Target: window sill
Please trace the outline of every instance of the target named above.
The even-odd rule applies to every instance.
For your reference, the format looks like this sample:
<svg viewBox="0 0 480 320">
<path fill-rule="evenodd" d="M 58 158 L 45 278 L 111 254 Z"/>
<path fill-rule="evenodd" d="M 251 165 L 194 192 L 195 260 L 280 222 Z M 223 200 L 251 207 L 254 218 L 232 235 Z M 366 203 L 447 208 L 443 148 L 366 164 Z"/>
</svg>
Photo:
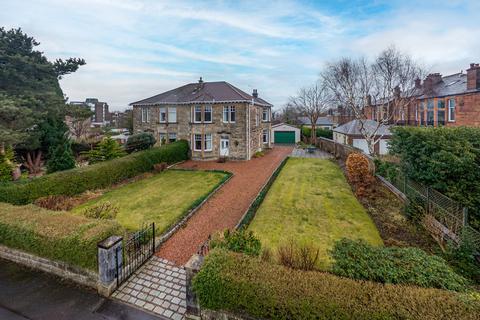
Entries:
<svg viewBox="0 0 480 320">
<path fill-rule="evenodd" d="M 216 122 L 211 121 L 213 122 L 191 122 L 188 124 L 192 125 L 196 125 L 207 124 L 213 124 Z"/>
</svg>

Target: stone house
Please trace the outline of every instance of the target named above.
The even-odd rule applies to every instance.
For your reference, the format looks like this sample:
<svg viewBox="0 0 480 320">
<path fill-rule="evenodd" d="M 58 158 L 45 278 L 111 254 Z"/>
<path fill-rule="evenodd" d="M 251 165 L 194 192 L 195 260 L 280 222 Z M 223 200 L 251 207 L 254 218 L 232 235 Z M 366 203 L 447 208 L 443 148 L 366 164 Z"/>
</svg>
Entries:
<svg viewBox="0 0 480 320">
<path fill-rule="evenodd" d="M 471 126 L 480 127 L 480 65 L 472 63 L 465 73 L 462 72 L 446 76 L 437 73 L 429 74 L 423 82 L 419 79 L 416 80 L 415 87 L 417 92 L 414 103 L 409 104 L 404 110 L 394 110 L 393 118 L 391 122 L 398 125 L 431 126 Z M 389 112 L 386 106 L 379 105 L 366 107 L 365 114 L 368 119 L 377 120 L 382 119 L 385 112 Z"/>
<path fill-rule="evenodd" d="M 196 83 L 191 83 L 163 93 L 130 104 L 133 108 L 133 124 L 134 132 L 152 132 L 160 145 L 182 139 L 189 141 L 193 160 L 213 160 L 222 157 L 239 160 L 249 160 L 257 152 L 271 147 L 270 135 L 271 129 L 271 111 L 272 105 L 259 97 L 256 88 L 251 95 L 224 81 L 220 82 L 205 82 L 201 79 Z"/>
</svg>

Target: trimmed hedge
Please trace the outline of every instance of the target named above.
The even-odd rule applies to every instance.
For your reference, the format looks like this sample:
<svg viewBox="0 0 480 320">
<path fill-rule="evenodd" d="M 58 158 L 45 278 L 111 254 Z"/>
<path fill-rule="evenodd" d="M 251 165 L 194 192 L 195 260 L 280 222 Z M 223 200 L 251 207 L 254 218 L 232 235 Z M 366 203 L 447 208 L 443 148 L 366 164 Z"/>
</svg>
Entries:
<svg viewBox="0 0 480 320">
<path fill-rule="evenodd" d="M 246 213 L 240 222 L 237 228 L 247 228 L 255 216 L 258 209 L 262 203 L 271 187 L 288 160 L 290 158 L 286 157 L 280 164 L 269 179 L 267 183 L 263 187 L 249 207 Z"/>
<path fill-rule="evenodd" d="M 216 249 L 207 256 L 204 266 L 194 279 L 193 285 L 202 307 L 217 310 L 226 310 L 259 318 L 276 319 L 423 319 L 477 319 L 480 311 L 480 301 L 478 297 L 437 289 L 430 289 L 399 285 L 387 285 L 338 277 L 327 273 L 299 271 L 263 262 L 260 259 Z"/>
<path fill-rule="evenodd" d="M 457 291 L 464 291 L 468 289 L 468 281 L 463 277 L 455 273 L 448 265 L 445 260 L 438 256 L 430 255 L 418 248 L 380 247 L 372 246 L 363 241 L 359 240 L 342 239 L 336 243 L 332 251 L 332 256 L 335 262 L 332 266 L 332 272 L 338 275 L 355 279 L 368 280 L 385 283 L 400 284 L 409 284 L 427 287 L 452 290 Z"/>
<path fill-rule="evenodd" d="M 19 249 L 49 259 L 59 260 L 75 266 L 96 271 L 97 265 L 97 243 L 109 236 L 122 234 L 123 230 L 118 223 L 112 220 L 97 220 L 71 214 L 67 212 L 51 211 L 33 205 L 17 206 L 0 203 L 0 243 L 8 247 Z"/>
<path fill-rule="evenodd" d="M 0 202 L 5 202 L 20 205 L 30 203 L 39 198 L 51 195 L 65 195 L 70 196 L 79 194 L 85 191 L 108 187 L 113 184 L 153 169 L 154 164 L 162 162 L 171 163 L 179 162 L 188 158 L 188 142 L 183 140 L 157 148 L 153 148 L 142 152 L 134 153 L 124 157 L 88 166 L 51 174 L 36 178 L 26 182 L 14 183 L 0 184 Z"/>
<path fill-rule="evenodd" d="M 317 137 L 321 137 L 329 139 L 333 139 L 333 131 L 328 129 L 320 128 L 322 127 L 317 127 L 316 130 L 316 135 Z M 302 135 L 309 139 L 310 139 L 311 135 L 311 129 L 312 128 L 303 126 L 301 129 L 301 131 Z"/>
</svg>

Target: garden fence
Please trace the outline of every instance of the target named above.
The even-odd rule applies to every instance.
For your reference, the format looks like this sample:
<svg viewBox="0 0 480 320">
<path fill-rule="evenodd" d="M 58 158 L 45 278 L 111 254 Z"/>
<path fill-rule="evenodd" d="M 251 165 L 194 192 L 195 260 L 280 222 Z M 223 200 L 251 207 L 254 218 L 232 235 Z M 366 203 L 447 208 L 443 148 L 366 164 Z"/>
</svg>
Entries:
<svg viewBox="0 0 480 320">
<path fill-rule="evenodd" d="M 424 212 L 425 216 L 424 224 L 441 242 L 448 238 L 458 243 L 462 240 L 462 235 L 468 237 L 473 243 L 478 253 L 480 253 L 480 233 L 468 225 L 468 209 L 457 202 L 430 187 L 425 186 L 406 177 L 405 175 L 399 173 L 394 177 L 387 180 L 407 198 L 413 210 Z"/>
</svg>

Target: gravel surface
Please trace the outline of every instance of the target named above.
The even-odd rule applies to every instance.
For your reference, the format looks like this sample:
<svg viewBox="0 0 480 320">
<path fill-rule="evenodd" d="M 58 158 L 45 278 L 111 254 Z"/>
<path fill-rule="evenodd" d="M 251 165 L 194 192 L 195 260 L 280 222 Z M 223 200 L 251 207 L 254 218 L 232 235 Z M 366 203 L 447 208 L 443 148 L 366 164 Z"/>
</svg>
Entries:
<svg viewBox="0 0 480 320">
<path fill-rule="evenodd" d="M 178 265 L 184 265 L 197 250 L 202 243 L 206 241 L 209 235 L 222 230 L 235 227 L 251 203 L 267 180 L 284 158 L 292 152 L 293 147 L 277 146 L 268 152 L 264 157 L 253 159 L 249 161 L 231 161 L 224 163 L 219 163 L 211 161 L 188 161 L 178 166 L 182 168 L 187 168 L 203 170 L 215 169 L 228 171 L 233 173 L 233 177 L 205 203 L 187 223 L 185 227 L 178 230 L 159 250 L 156 255 L 173 262 Z"/>
</svg>

